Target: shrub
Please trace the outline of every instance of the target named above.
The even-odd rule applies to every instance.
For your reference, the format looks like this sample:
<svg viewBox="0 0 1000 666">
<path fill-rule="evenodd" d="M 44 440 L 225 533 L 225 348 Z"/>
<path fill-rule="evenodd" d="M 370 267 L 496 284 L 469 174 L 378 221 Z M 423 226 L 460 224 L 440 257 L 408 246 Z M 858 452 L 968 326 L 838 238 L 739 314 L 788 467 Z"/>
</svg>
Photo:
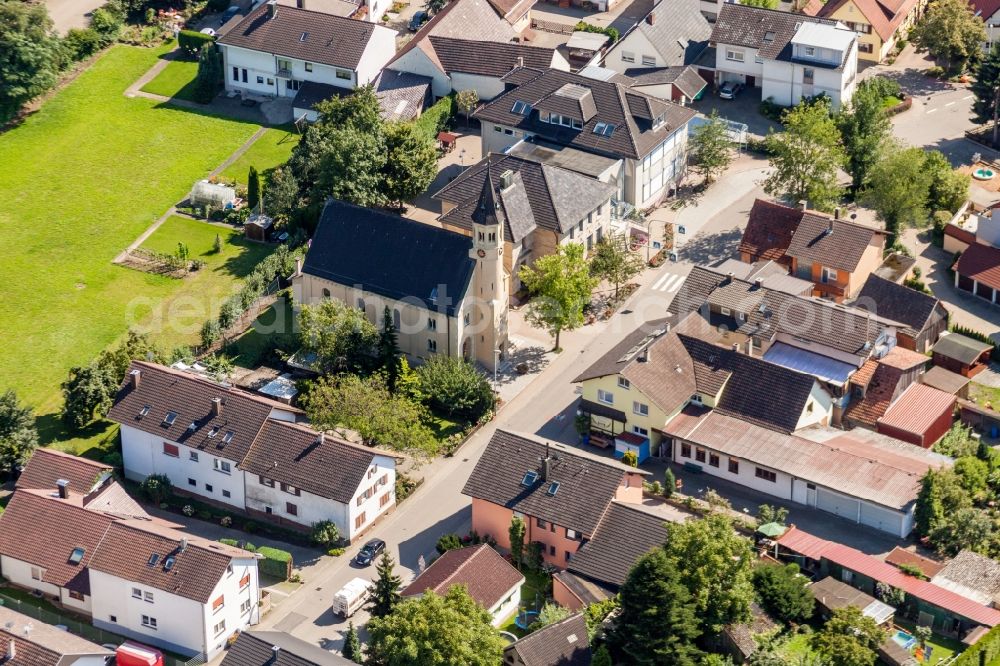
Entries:
<svg viewBox="0 0 1000 666">
<path fill-rule="evenodd" d="M 926 70 L 926 76 L 933 78 L 943 78 L 946 73 L 944 68 L 940 66 L 932 66 Z"/>
<path fill-rule="evenodd" d="M 181 30 L 178 35 L 178 47 L 188 55 L 193 57 L 197 55 L 205 44 L 212 44 L 216 40 L 213 36 L 193 30 Z"/>
<path fill-rule="evenodd" d="M 201 520 L 206 521 L 211 521 L 213 517 L 212 513 L 208 510 L 203 509 L 196 511 L 196 517 Z"/>
<path fill-rule="evenodd" d="M 220 526 L 227 528 L 231 527 L 233 521 L 231 516 L 223 516 L 220 520 Z"/>
<path fill-rule="evenodd" d="M 473 422 L 491 410 L 495 404 L 495 396 L 488 380 L 475 366 L 459 358 L 442 356 L 437 356 L 418 368 L 416 372 L 420 378 L 421 388 L 432 408 L 441 413 L 451 416 L 458 416 Z"/>
<path fill-rule="evenodd" d="M 327 555 L 334 557 L 339 557 L 343 555 L 346 549 L 341 547 L 337 547 L 335 548 L 331 548 L 327 551 Z"/>
<path fill-rule="evenodd" d="M 438 133 L 446 128 L 457 114 L 455 93 L 441 99 L 425 111 L 421 115 L 414 123 L 415 129 L 436 141 Z"/>
<path fill-rule="evenodd" d="M 795 563 L 783 565 L 766 564 L 757 566 L 753 571 L 753 584 L 759 599 L 766 609 L 780 619 L 789 622 L 801 622 L 807 620 L 812 616 L 814 608 L 814 597 L 807 585 L 808 580 L 799 573 L 799 567 Z"/>
<path fill-rule="evenodd" d="M 172 496 L 172 484 L 170 480 L 166 475 L 160 474 L 154 474 L 148 476 L 141 484 L 140 488 L 143 494 L 151 503 L 159 505 L 164 502 Z"/>
<path fill-rule="evenodd" d="M 631 450 L 627 450 L 622 454 L 621 462 L 626 465 L 633 467 L 637 467 L 638 463 L 638 457 L 636 453 Z"/>
<path fill-rule="evenodd" d="M 259 562 L 259 569 L 262 574 L 282 580 L 288 580 L 291 575 L 293 563 L 292 555 L 287 551 L 265 546 L 261 546 L 255 551 L 264 557 Z"/>
<path fill-rule="evenodd" d="M 436 544 L 436 549 L 441 555 L 450 550 L 455 550 L 461 548 L 463 545 L 461 539 L 457 534 L 452 533 L 450 534 L 446 534 L 439 538 Z"/>
<path fill-rule="evenodd" d="M 761 101 L 759 108 L 759 112 L 767 118 L 777 122 L 781 122 L 783 115 L 787 108 L 778 104 L 770 97 L 769 97 Z"/>
<path fill-rule="evenodd" d="M 185 516 L 190 517 L 194 515 L 195 511 L 191 505 L 188 504 L 183 506 L 182 512 Z"/>
<path fill-rule="evenodd" d="M 209 347 L 219 339 L 221 335 L 221 331 L 219 323 L 216 319 L 211 319 L 204 323 L 201 330 L 201 342 L 204 347 Z"/>
<path fill-rule="evenodd" d="M 921 580 L 926 580 L 926 576 L 920 568 L 913 564 L 903 562 L 897 565 L 900 571 L 909 576 L 917 578 Z"/>
<path fill-rule="evenodd" d="M 574 26 L 574 30 L 578 31 L 601 34 L 606 34 L 611 40 L 612 45 L 620 39 L 620 33 L 616 28 L 610 27 L 602 27 L 591 24 L 581 20 Z"/>
<path fill-rule="evenodd" d="M 310 536 L 312 541 L 318 545 L 325 547 L 330 547 L 340 541 L 340 536 L 339 529 L 336 524 L 328 520 L 313 523 Z"/>
<path fill-rule="evenodd" d="M 92 28 L 81 29 L 77 28 L 72 28 L 68 32 L 64 40 L 64 44 L 71 59 L 75 61 L 83 60 L 89 57 L 98 51 L 102 46 L 102 37 Z"/>
<path fill-rule="evenodd" d="M 416 481 L 403 473 L 397 472 L 395 483 L 395 490 L 396 502 L 399 503 L 409 497 L 416 488 L 418 484 Z"/>
<path fill-rule="evenodd" d="M 105 8 L 99 8 L 94 10 L 91 16 L 90 29 L 94 31 L 100 40 L 101 46 L 105 46 L 116 40 L 121 32 L 124 23 L 120 15 Z"/>
</svg>

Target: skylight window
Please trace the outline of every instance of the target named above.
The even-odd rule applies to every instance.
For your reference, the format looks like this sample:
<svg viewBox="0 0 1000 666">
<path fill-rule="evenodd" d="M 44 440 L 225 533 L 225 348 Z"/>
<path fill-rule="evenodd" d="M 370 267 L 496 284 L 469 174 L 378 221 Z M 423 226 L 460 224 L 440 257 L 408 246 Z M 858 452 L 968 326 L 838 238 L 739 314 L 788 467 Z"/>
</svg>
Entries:
<svg viewBox="0 0 1000 666">
<path fill-rule="evenodd" d="M 532 105 L 526 102 L 520 100 L 516 100 L 512 108 L 512 113 L 525 116 L 529 115 L 532 109 Z"/>
<path fill-rule="evenodd" d="M 235 434 L 233 431 L 227 431 L 222 440 L 223 445 L 227 444 L 231 442 Z"/>
<path fill-rule="evenodd" d="M 193 421 L 189 424 L 188 429 L 188 431 L 194 432 L 197 428 L 197 423 Z"/>
<path fill-rule="evenodd" d="M 142 407 L 138 414 L 139 418 L 141 418 L 147 416 L 151 409 L 151 406 L 147 404 Z"/>
<path fill-rule="evenodd" d="M 209 438 L 214 438 L 218 433 L 221 427 L 217 426 L 213 426 L 209 432 L 207 436 Z"/>
<path fill-rule="evenodd" d="M 771 43 L 774 41 L 775 37 L 775 32 L 771 31 L 767 31 L 764 36 L 763 41 L 765 43 Z"/>
<path fill-rule="evenodd" d="M 154 553 L 149 556 L 148 563 L 147 561 L 148 566 L 155 566 L 158 562 L 160 557 L 158 553 Z"/>
<path fill-rule="evenodd" d="M 598 122 L 593 129 L 593 133 L 606 137 L 610 137 L 613 133 L 615 129 L 615 125 L 603 122 Z"/>
<path fill-rule="evenodd" d="M 175 558 L 172 556 L 168 556 L 164 561 L 163 568 L 164 572 L 169 572 L 173 567 L 175 563 Z"/>
<path fill-rule="evenodd" d="M 302 32 L 299 39 L 300 42 L 304 42 L 307 41 L 308 36 L 309 32 Z"/>
<path fill-rule="evenodd" d="M 82 560 L 84 556 L 85 552 L 84 548 L 78 547 L 73 549 L 69 558 L 69 562 L 72 564 L 79 564 Z"/>
<path fill-rule="evenodd" d="M 549 486 L 546 492 L 547 496 L 555 496 L 560 486 L 560 482 L 552 482 Z"/>
<path fill-rule="evenodd" d="M 177 418 L 177 413 L 172 411 L 167 413 L 163 420 L 163 424 L 167 426 L 172 426 Z"/>
<path fill-rule="evenodd" d="M 529 487 L 533 485 L 537 480 L 538 476 L 537 472 L 533 471 L 527 471 L 524 476 L 521 483 L 524 486 Z"/>
</svg>

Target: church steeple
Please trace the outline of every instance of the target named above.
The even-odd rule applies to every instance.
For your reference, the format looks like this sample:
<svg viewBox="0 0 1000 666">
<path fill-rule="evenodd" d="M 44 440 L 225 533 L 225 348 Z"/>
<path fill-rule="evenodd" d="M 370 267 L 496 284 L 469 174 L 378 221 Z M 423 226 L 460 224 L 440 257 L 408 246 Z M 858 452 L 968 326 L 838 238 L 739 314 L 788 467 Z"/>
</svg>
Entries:
<svg viewBox="0 0 1000 666">
<path fill-rule="evenodd" d="M 497 198 L 497 191 L 493 179 L 491 162 L 487 161 L 483 185 L 476 208 L 472 215 L 473 222 L 477 225 L 488 227 L 503 227 L 506 221 L 504 213 Z"/>
</svg>

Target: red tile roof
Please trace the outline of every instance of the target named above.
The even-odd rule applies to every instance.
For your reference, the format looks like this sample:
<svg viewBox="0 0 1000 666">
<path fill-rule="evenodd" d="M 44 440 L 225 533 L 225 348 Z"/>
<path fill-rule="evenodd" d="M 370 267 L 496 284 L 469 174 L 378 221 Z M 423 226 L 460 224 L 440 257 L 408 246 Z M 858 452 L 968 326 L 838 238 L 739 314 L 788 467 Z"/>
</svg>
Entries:
<svg viewBox="0 0 1000 666">
<path fill-rule="evenodd" d="M 495 550 L 487 544 L 448 551 L 436 560 L 405 589 L 400 593 L 404 596 L 418 596 L 429 590 L 442 595 L 453 585 L 465 585 L 472 598 L 485 608 L 490 609 L 504 600 L 513 588 L 524 581 L 524 576 L 513 567 Z"/>
<path fill-rule="evenodd" d="M 873 579 L 901 589 L 910 595 L 925 602 L 988 627 L 1000 625 L 1000 611 L 984 606 L 933 583 L 908 576 L 890 564 L 844 545 L 820 539 L 793 526 L 777 540 L 781 546 L 815 560 L 824 559 Z"/>
<path fill-rule="evenodd" d="M 86 494 L 93 490 L 100 475 L 114 471 L 111 466 L 87 459 L 45 448 L 40 448 L 35 451 L 15 485 L 20 489 L 24 488 L 55 491 L 57 480 L 69 480 L 69 491 L 80 494 Z"/>
<path fill-rule="evenodd" d="M 905 20 L 919 0 L 852 0 L 883 41 L 888 40 Z M 824 17 L 830 17 L 846 4 L 849 0 L 831 0 L 820 8 L 818 15 Z"/>
<path fill-rule="evenodd" d="M 903 374 L 901 370 L 893 366 L 880 363 L 873 375 L 863 399 L 852 403 L 844 413 L 845 419 L 874 428 L 877 421 L 886 413 L 896 393 L 897 387 Z"/>
<path fill-rule="evenodd" d="M 878 421 L 879 425 L 888 426 L 901 431 L 922 435 L 927 432 L 944 413 L 950 413 L 955 409 L 956 396 L 922 384 L 911 384 Z"/>
<path fill-rule="evenodd" d="M 879 361 L 883 364 L 901 370 L 908 370 L 929 363 L 931 359 L 927 356 L 914 351 L 896 345 Z"/>
<path fill-rule="evenodd" d="M 747 225 L 740 243 L 739 251 L 750 255 L 753 260 L 770 260 L 779 261 L 784 257 L 793 235 L 803 216 L 803 210 L 768 201 L 757 199 L 752 206 L 748 219 Z"/>
<path fill-rule="evenodd" d="M 973 243 L 962 253 L 955 265 L 954 269 L 962 276 L 973 279 L 994 289 L 1000 290 L 1000 249 L 978 243 Z"/>
<path fill-rule="evenodd" d="M 946 566 L 942 563 L 937 561 L 903 549 L 897 546 L 886 556 L 885 561 L 890 564 L 897 566 L 904 565 L 909 565 L 917 567 L 926 577 L 932 578 Z"/>
</svg>

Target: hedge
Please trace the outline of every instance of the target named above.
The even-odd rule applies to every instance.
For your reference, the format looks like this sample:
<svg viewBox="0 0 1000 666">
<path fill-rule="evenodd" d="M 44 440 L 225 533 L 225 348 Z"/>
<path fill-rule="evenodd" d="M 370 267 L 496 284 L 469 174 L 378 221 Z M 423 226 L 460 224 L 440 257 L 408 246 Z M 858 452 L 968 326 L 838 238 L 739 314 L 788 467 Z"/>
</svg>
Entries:
<svg viewBox="0 0 1000 666">
<path fill-rule="evenodd" d="M 178 35 L 178 46 L 190 56 L 196 56 L 200 51 L 203 45 L 207 43 L 214 43 L 215 39 L 212 35 L 190 30 L 181 30 Z"/>
<path fill-rule="evenodd" d="M 591 24 L 581 20 L 574 27 L 575 31 L 587 32 L 590 33 L 603 34 L 609 37 L 612 44 L 616 43 L 620 39 L 620 34 L 619 30 L 613 27 L 603 27 Z"/>
<path fill-rule="evenodd" d="M 951 666 L 986 666 L 990 664 L 1000 656 L 1000 624 L 992 629 L 972 646 L 966 650 L 953 661 Z"/>
<path fill-rule="evenodd" d="M 255 551 L 264 557 L 259 562 L 259 570 L 261 574 L 282 580 L 288 580 L 291 576 L 293 564 L 293 560 L 292 556 L 289 552 L 282 550 L 265 546 L 261 546 Z"/>
<path fill-rule="evenodd" d="M 441 99 L 425 111 L 413 124 L 416 129 L 427 136 L 432 140 L 436 141 L 438 133 L 447 127 L 456 114 L 457 110 L 454 93 Z"/>
</svg>

